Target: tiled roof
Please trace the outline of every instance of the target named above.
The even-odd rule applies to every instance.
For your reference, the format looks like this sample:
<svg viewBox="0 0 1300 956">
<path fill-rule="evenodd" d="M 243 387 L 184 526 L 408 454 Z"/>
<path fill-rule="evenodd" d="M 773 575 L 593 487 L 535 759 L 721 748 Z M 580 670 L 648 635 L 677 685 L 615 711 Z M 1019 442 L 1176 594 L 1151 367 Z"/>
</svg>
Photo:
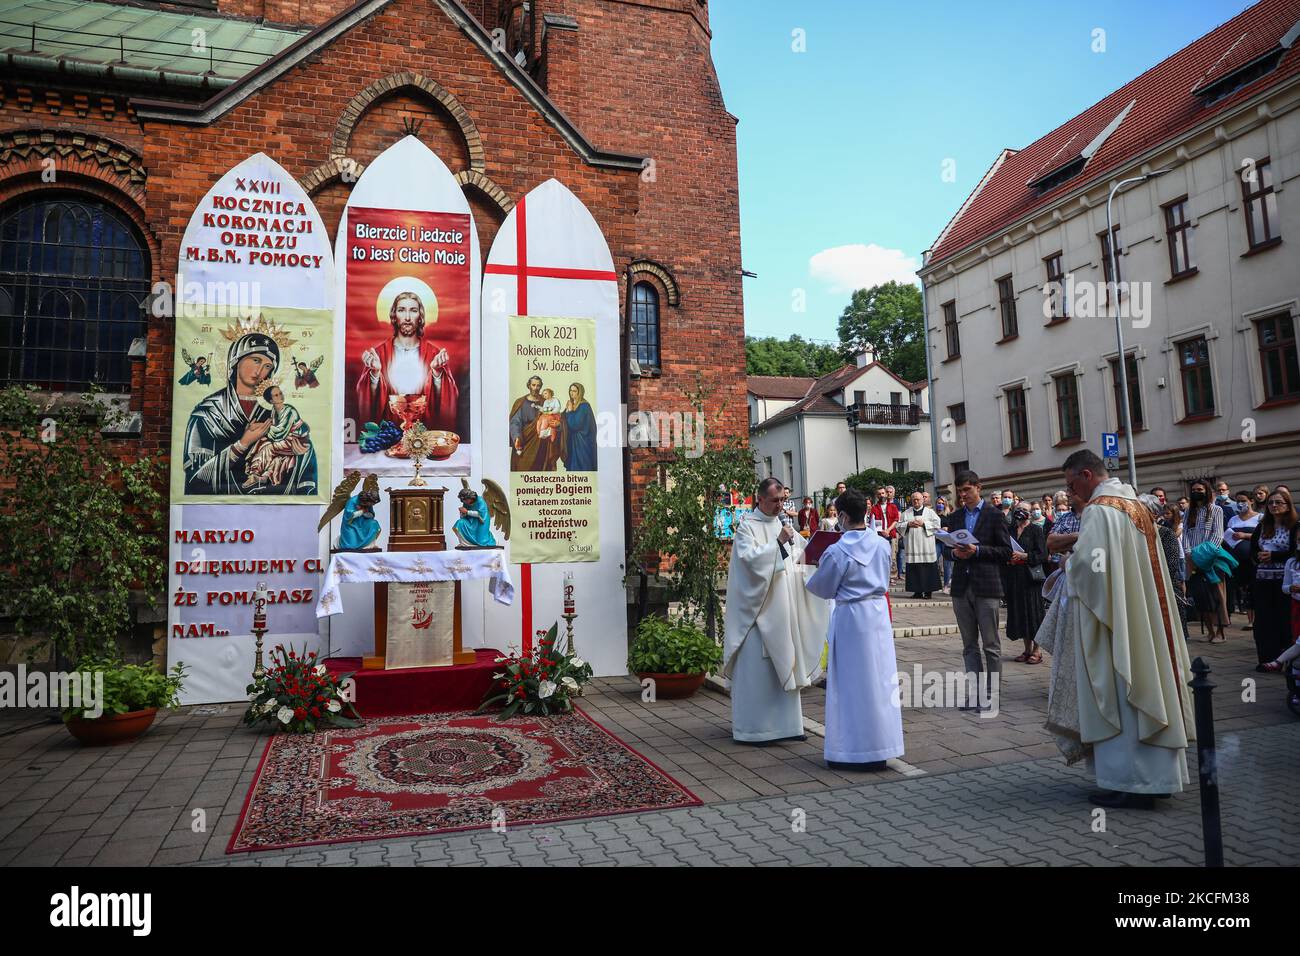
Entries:
<svg viewBox="0 0 1300 956">
<path fill-rule="evenodd" d="M 780 376 L 747 376 L 747 391 L 760 398 L 781 399 L 798 399 L 804 397 L 810 388 L 817 380 L 810 377 Z"/>
<path fill-rule="evenodd" d="M 309 31 L 266 27 L 253 21 L 224 18 L 216 13 L 185 12 L 84 0 L 0 0 L 0 49 L 12 56 L 62 62 L 139 78 L 147 74 L 158 78 L 191 79 L 214 88 L 229 84 L 290 46 Z M 194 49 L 198 37 L 203 41 L 201 49 Z"/>
<path fill-rule="evenodd" d="M 910 389 L 927 383 L 907 383 L 879 362 L 872 362 L 862 368 L 854 364 L 847 364 L 814 380 L 801 400 L 752 427 L 759 428 L 771 427 L 805 414 L 844 414 L 846 407 L 829 396 L 841 390 L 861 374 L 872 368 L 879 367 L 904 386 Z M 749 378 L 750 383 L 754 382 L 754 377 Z"/>
<path fill-rule="evenodd" d="M 1194 91 L 1269 52 L 1300 19 L 1300 0 L 1263 0 L 1173 55 L 1024 149 L 1008 152 L 937 239 L 927 258 L 928 267 L 986 238 L 1039 207 L 1048 205 L 1064 194 L 1091 183 L 1173 137 L 1241 101 L 1300 73 L 1300 41 L 1284 53 L 1276 69 L 1210 106 Z M 1082 173 L 1041 194 L 1029 184 L 1073 159 L 1131 103 L 1135 105 L 1088 160 Z"/>
</svg>

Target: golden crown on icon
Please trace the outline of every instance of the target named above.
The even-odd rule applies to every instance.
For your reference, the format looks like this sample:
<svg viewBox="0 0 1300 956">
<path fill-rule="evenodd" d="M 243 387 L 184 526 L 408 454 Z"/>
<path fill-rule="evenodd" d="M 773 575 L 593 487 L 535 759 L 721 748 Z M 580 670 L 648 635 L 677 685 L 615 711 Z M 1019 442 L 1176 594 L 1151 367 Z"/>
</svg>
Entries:
<svg viewBox="0 0 1300 956">
<path fill-rule="evenodd" d="M 271 337 L 281 349 L 289 347 L 297 341 L 289 331 L 276 325 L 275 320 L 268 319 L 260 313 L 256 318 L 250 316 L 236 319 L 234 323 L 228 325 L 222 331 L 223 337 L 229 341 L 235 341 L 245 334 L 254 333 L 260 333 Z"/>
</svg>

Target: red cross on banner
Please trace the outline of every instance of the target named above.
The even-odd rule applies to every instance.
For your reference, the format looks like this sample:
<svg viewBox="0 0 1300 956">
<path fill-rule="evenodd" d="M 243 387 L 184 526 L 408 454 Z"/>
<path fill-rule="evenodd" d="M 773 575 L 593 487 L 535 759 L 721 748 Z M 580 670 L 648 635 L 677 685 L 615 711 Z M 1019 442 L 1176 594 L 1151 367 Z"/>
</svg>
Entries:
<svg viewBox="0 0 1300 956">
<path fill-rule="evenodd" d="M 528 279 L 535 278 L 618 282 L 618 274 L 612 271 L 538 266 L 529 264 L 527 242 L 527 212 L 526 197 L 520 199 L 514 209 L 516 238 L 516 265 L 488 263 L 484 268 L 484 274 L 515 276 L 517 289 L 516 314 L 528 315 Z M 533 636 L 531 564 L 521 563 L 520 590 L 522 617 L 522 652 L 525 656 L 531 652 Z"/>
</svg>

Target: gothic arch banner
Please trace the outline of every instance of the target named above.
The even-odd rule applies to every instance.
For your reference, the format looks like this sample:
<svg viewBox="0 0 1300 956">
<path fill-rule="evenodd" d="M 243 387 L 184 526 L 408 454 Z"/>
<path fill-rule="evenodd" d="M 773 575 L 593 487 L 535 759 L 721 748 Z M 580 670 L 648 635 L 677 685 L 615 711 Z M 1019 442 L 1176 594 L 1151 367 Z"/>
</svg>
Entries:
<svg viewBox="0 0 1300 956">
<path fill-rule="evenodd" d="M 479 296 L 481 257 L 475 223 L 463 191 L 444 162 L 417 138 L 406 136 L 375 158 L 356 182 L 341 216 L 335 247 L 337 269 L 335 367 L 341 370 L 334 392 L 335 421 L 341 423 L 343 439 L 334 450 L 333 484 L 351 469 L 381 476 L 381 489 L 404 486 L 415 470 L 392 441 L 404 421 L 421 422 L 444 441 L 445 457 L 424 461 L 420 473 L 453 490 L 445 498 L 444 527 L 452 527 L 458 505 L 454 492 L 463 476 L 478 488 L 481 423 Z M 338 656 L 364 656 L 373 653 L 373 588 L 347 584 L 346 613 L 330 619 L 330 648 Z M 463 639 L 466 647 L 483 646 L 483 605 L 489 601 L 482 580 L 462 583 Z M 389 526 L 388 502 L 375 509 L 383 543 Z"/>
<path fill-rule="evenodd" d="M 186 663 L 190 673 L 182 696 L 185 704 L 242 700 L 254 666 L 253 595 L 260 582 L 269 588 L 267 650 L 280 643 L 324 651 L 313 610 L 327 550 L 315 527 L 330 490 L 329 475 L 336 429 L 331 397 L 334 390 L 334 262 L 326 230 L 316 208 L 297 181 L 267 155 L 258 152 L 226 173 L 198 203 L 182 239 L 174 297 L 176 321 L 169 554 L 168 661 Z"/>
<path fill-rule="evenodd" d="M 483 286 L 483 415 L 488 427 L 482 451 L 483 473 L 505 485 L 521 465 L 519 446 L 506 428 L 525 403 L 538 404 L 528 440 L 538 437 L 543 404 L 527 393 L 529 373 L 552 381 L 562 417 L 556 426 L 586 430 L 585 403 L 595 423 L 590 462 L 585 444 L 546 452 L 541 443 L 524 440 L 522 452 L 538 451 L 522 464 L 592 487 L 582 508 L 583 536 L 563 539 L 513 535 L 507 553 L 513 562 L 530 561 L 520 569 L 518 598 L 513 607 L 487 606 L 486 631 L 500 645 L 522 643 L 524 630 L 545 628 L 560 620 L 568 584 L 577 610 L 574 641 L 580 655 L 591 662 L 597 675 L 626 674 L 626 619 L 620 390 L 618 282 L 610 251 L 598 224 L 580 200 L 556 179 L 541 184 L 517 203 L 495 238 L 486 264 Z M 531 357 L 543 367 L 524 374 L 523 390 L 515 382 Z M 583 386 L 579 395 L 571 391 L 574 381 Z"/>
</svg>

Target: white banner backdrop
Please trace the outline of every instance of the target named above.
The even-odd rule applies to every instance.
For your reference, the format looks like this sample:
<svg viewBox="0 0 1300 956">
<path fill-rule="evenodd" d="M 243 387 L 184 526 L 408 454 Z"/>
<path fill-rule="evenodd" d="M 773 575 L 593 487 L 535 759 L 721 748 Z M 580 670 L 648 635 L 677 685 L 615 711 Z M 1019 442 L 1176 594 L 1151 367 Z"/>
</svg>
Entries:
<svg viewBox="0 0 1300 956">
<path fill-rule="evenodd" d="M 561 621 L 565 573 L 572 573 L 576 606 L 575 643 L 579 654 L 591 663 L 597 676 L 626 674 L 626 601 L 623 580 L 625 555 L 623 489 L 618 276 L 601 229 L 584 205 L 560 182 L 551 178 L 531 191 L 509 214 L 492 244 L 483 279 L 483 413 L 486 437 L 482 444 L 483 474 L 506 486 L 510 467 L 509 416 L 516 396 L 509 393 L 508 322 L 513 314 L 596 320 L 597 457 L 600 561 L 589 563 L 531 565 L 531 618 L 534 631 Z M 517 589 L 515 606 L 507 608 L 489 602 L 485 608 L 487 643 L 500 648 L 521 644 L 525 591 L 523 569 L 514 577 Z"/>
<path fill-rule="evenodd" d="M 188 505 L 176 509 L 191 526 L 174 528 L 169 551 L 169 572 L 177 583 L 169 595 L 173 621 L 170 627 L 169 659 L 185 661 L 190 673 L 185 684 L 185 702 L 229 701 L 243 697 L 253 669 L 255 641 L 251 631 L 253 612 L 252 599 L 259 583 L 266 582 L 271 600 L 265 614 L 270 631 L 263 640 L 266 653 L 278 643 L 320 651 L 316 612 L 317 590 L 323 568 L 315 519 L 305 522 L 303 514 L 319 510 L 305 505 Z"/>
<path fill-rule="evenodd" d="M 408 135 L 374 158 L 354 185 L 340 220 L 336 241 L 336 256 L 339 263 L 334 286 L 336 294 L 335 368 L 346 367 L 345 318 L 347 298 L 347 271 L 341 257 L 346 254 L 349 208 L 413 210 L 469 215 L 470 265 L 470 348 L 471 401 L 470 434 L 461 438 L 469 448 L 469 481 L 479 491 L 481 434 L 483 429 L 482 406 L 480 305 L 481 257 L 478 235 L 470 207 L 459 184 L 441 159 L 416 138 Z M 373 585 L 341 585 L 341 594 L 348 611 L 330 619 L 331 652 L 337 656 L 365 656 L 373 653 Z M 462 584 L 462 638 L 464 648 L 484 646 L 484 605 L 490 602 L 485 581 L 479 579 Z M 384 461 L 377 455 L 351 466 L 381 474 L 380 489 L 405 486 L 414 472 L 409 460 L 392 459 Z M 444 500 L 444 523 L 451 548 L 456 542 L 450 530 L 457 517 L 459 477 L 430 479 L 449 488 Z M 374 512 L 382 528 L 379 545 L 386 548 L 390 506 L 386 495 Z M 336 441 L 331 487 L 343 478 L 345 443 Z M 336 423 L 345 421 L 343 375 L 334 391 Z M 438 464 L 425 461 L 424 474 L 437 476 Z M 329 528 L 331 542 L 339 529 L 337 519 Z"/>
<path fill-rule="evenodd" d="M 323 653 L 327 648 L 314 619 L 314 598 L 329 554 L 326 537 L 315 532 L 322 506 L 275 504 L 273 499 L 236 505 L 174 505 L 170 506 L 168 663 L 185 662 L 190 673 L 181 697 L 186 704 L 244 700 L 254 665 L 255 642 L 251 632 L 251 607 L 242 617 L 238 597 L 264 579 L 273 590 L 278 580 L 295 581 L 290 591 L 311 589 L 314 597 L 310 604 L 288 603 L 268 608 L 268 622 L 274 630 L 263 641 L 267 651 L 281 641 Z M 310 198 L 295 179 L 268 155 L 259 152 L 233 167 L 208 192 L 195 209 L 182 240 L 175 293 L 177 310 L 187 304 L 228 307 L 247 316 L 260 306 L 333 309 L 335 289 L 333 257 L 325 225 Z M 296 560 L 294 573 L 267 570 L 264 574 L 206 575 L 202 588 L 188 587 L 191 575 L 176 573 L 179 561 L 216 560 L 229 548 L 243 560 Z M 229 605 L 177 605 L 177 595 L 198 590 L 200 602 L 207 602 L 207 591 L 231 594 Z M 233 544 L 208 539 L 208 533 L 252 530 L 254 539 Z M 212 635 L 186 637 L 201 632 L 210 625 Z M 314 559 L 319 570 L 306 570 L 306 563 Z M 329 477 L 322 463 L 322 482 Z M 198 531 L 199 543 L 189 540 Z"/>
</svg>

